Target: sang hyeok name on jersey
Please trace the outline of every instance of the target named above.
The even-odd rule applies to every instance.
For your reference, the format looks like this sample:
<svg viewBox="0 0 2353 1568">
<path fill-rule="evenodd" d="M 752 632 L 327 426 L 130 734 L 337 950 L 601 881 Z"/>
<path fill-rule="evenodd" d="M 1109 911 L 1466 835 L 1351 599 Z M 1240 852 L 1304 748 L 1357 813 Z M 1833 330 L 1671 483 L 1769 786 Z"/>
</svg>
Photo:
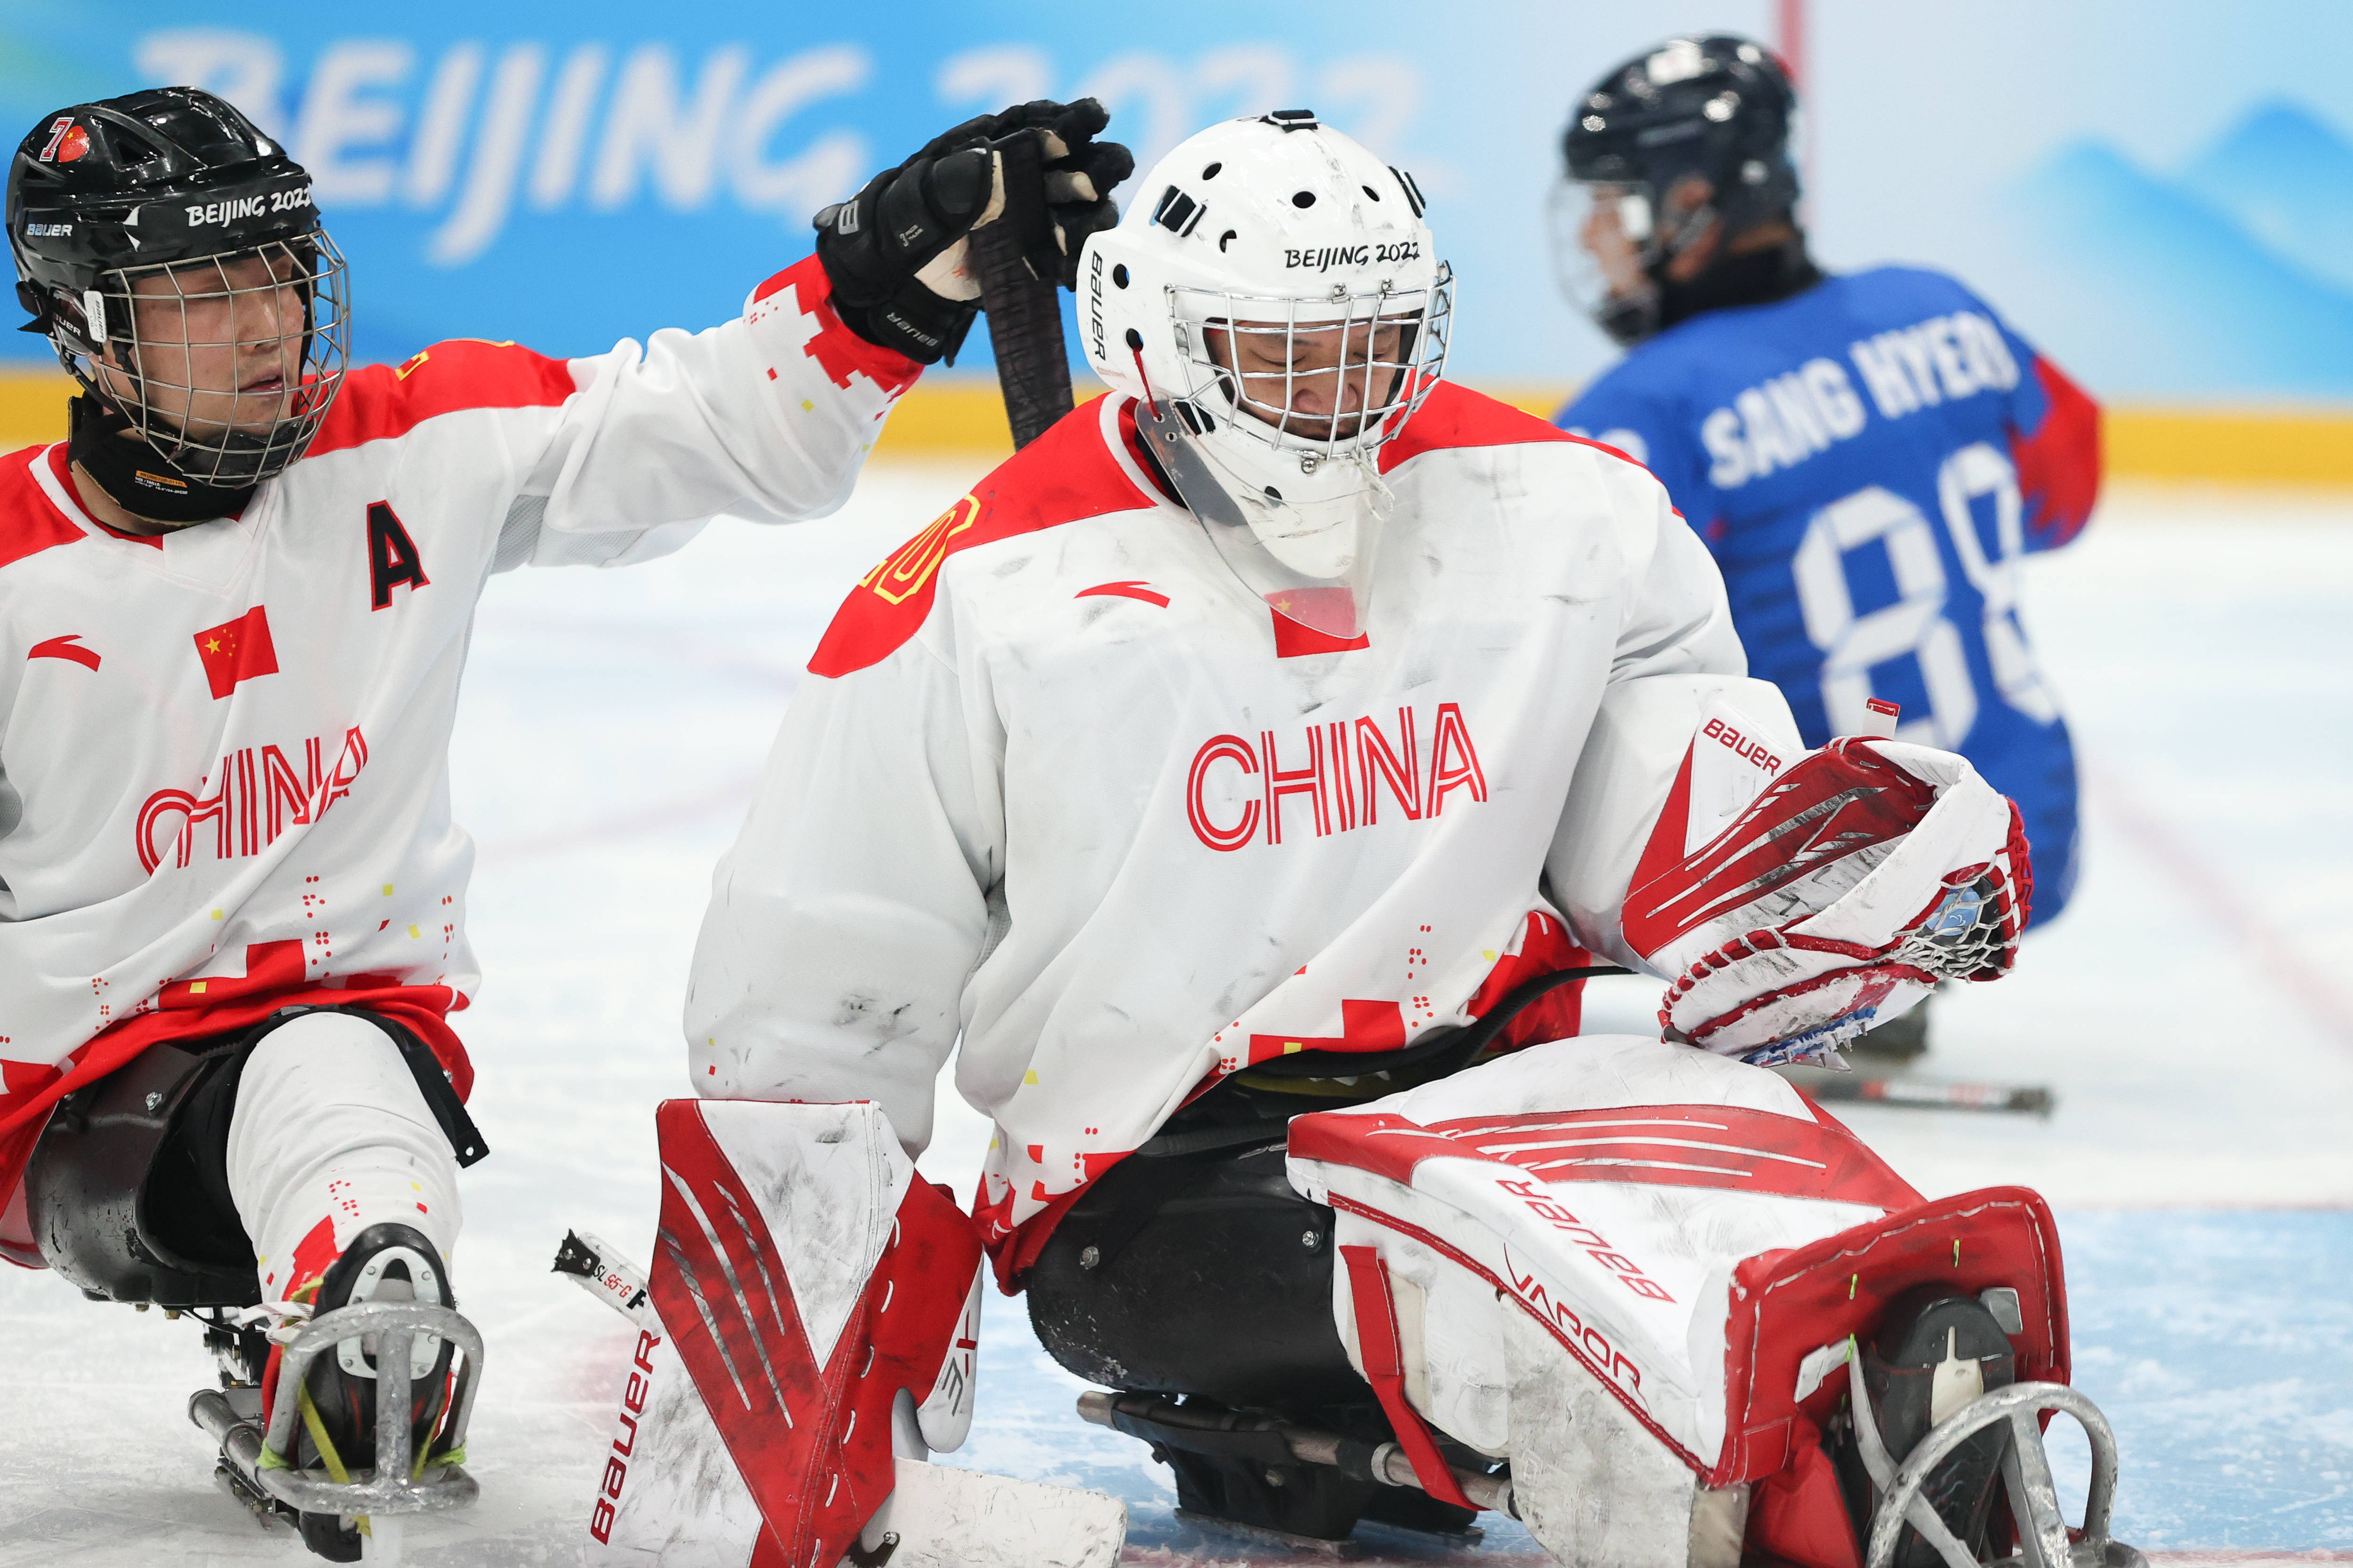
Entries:
<svg viewBox="0 0 2353 1568">
<path fill-rule="evenodd" d="M 1960 752 L 2021 807 L 2034 857 L 2036 919 L 2055 915 L 2073 885 L 2077 828 L 2075 771 L 2068 728 L 2020 618 L 2020 556 L 2066 543 L 2086 521 L 2098 484 L 2097 407 L 1960 282 L 1931 270 L 1889 267 L 1827 279 L 1786 301 L 1705 311 L 1639 347 L 1558 414 L 1558 425 L 1625 451 L 1655 472 L 1719 563 L 1752 672 L 1783 689 L 1809 745 L 1871 729 L 1866 703 L 1876 697 L 1901 704 L 1900 739 Z"/>
</svg>

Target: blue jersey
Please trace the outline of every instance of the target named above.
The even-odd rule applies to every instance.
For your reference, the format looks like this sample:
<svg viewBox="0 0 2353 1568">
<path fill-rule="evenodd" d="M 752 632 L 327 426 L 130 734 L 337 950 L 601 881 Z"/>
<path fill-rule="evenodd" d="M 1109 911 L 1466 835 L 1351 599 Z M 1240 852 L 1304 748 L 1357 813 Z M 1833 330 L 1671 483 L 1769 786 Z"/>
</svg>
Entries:
<svg viewBox="0 0 2353 1568">
<path fill-rule="evenodd" d="M 1891 267 L 1827 279 L 1785 301 L 1705 311 L 1640 345 L 1556 416 L 1558 425 L 1623 450 L 1651 468 L 1717 559 L 1753 673 L 1784 690 L 1808 744 L 1870 729 L 1869 699 L 1900 702 L 1898 738 L 1959 752 L 2020 807 L 2032 852 L 2035 919 L 2053 916 L 2073 890 L 2077 845 L 2076 778 L 2070 735 L 2018 616 L 2019 555 L 2065 542 L 2086 519 L 2098 485 L 2097 407 L 1956 279 L 1930 270 Z"/>
</svg>

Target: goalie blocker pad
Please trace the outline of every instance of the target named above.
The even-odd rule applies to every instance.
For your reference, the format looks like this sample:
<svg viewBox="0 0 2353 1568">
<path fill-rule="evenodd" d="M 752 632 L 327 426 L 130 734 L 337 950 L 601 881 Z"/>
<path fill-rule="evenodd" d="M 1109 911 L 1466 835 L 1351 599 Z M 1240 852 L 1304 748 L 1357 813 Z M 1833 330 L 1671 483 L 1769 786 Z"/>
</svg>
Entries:
<svg viewBox="0 0 2353 1568">
<path fill-rule="evenodd" d="M 649 1310 L 624 1372 L 618 1423 L 591 1510 L 586 1562 L 685 1568 L 831 1568 L 894 1492 L 893 1424 L 902 1451 L 959 1447 L 971 1419 L 983 1252 L 974 1226 L 944 1192 L 919 1180 L 880 1108 L 871 1103 L 816 1105 L 694 1100 L 665 1101 L 656 1113 L 663 1191 Z"/>
<path fill-rule="evenodd" d="M 1541 1543 L 1564 1563 L 1654 1568 L 1737 1563 L 1744 1548 L 1815 1568 L 1861 1568 L 1821 1432 L 1845 1387 L 1845 1340 L 1874 1327 L 1885 1302 L 1915 1286 L 2017 1290 L 2024 1330 L 2012 1337 L 2020 1380 L 2067 1381 L 2068 1331 L 2056 1228 L 2042 1200 L 2025 1189 L 1999 1187 L 1926 1203 L 1853 1135 L 1774 1074 L 1687 1047 L 1631 1037 L 1588 1037 L 1546 1044 L 1355 1110 L 1303 1116 L 1290 1124 L 1291 1182 L 1337 1214 L 1335 1313 L 1343 1341 L 1404 1426 L 1419 1419 L 1482 1453 L 1511 1458 L 1518 1509 Z"/>
</svg>

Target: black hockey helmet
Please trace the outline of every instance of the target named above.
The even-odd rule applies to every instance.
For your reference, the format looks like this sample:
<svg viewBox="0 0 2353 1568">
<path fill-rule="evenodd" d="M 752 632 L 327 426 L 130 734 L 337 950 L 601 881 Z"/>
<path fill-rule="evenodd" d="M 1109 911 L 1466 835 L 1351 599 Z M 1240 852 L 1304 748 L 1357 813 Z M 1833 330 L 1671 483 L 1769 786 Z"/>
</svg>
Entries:
<svg viewBox="0 0 2353 1568">
<path fill-rule="evenodd" d="M 19 145 L 8 175 L 5 220 L 20 299 L 70 374 L 158 454 L 173 473 L 145 478 L 214 489 L 246 489 L 286 468 L 309 445 L 339 386 L 348 360 L 347 268 L 318 220 L 309 174 L 231 104 L 203 89 L 173 86 L 71 106 L 44 116 Z M 204 349 L 228 364 L 253 355 L 274 347 L 285 367 L 277 393 L 198 387 L 192 363 Z"/>
<path fill-rule="evenodd" d="M 1784 66 L 1764 46 L 1736 36 L 1674 37 L 1612 69 L 1581 98 L 1563 135 L 1564 183 L 1555 206 L 1555 243 L 1569 292 L 1620 342 L 1639 341 L 1657 326 L 1655 287 L 1665 263 L 1707 233 L 1718 217 L 1728 236 L 1790 214 L 1800 187 L 1790 151 L 1797 109 L 1796 90 Z M 1624 278 L 1603 279 L 1590 275 L 1597 265 L 1582 260 L 1586 226 L 1606 205 L 1639 269 L 1652 284 L 1648 291 Z"/>
</svg>

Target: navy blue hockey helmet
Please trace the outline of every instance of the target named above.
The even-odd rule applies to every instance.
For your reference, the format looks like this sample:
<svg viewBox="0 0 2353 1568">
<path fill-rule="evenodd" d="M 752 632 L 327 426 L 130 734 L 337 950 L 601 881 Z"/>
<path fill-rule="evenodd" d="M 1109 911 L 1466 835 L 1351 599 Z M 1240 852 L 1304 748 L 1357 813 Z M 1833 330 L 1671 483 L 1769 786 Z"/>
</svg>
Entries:
<svg viewBox="0 0 2353 1568">
<path fill-rule="evenodd" d="M 1656 327 L 1656 282 L 1668 261 L 1708 233 L 1719 217 L 1727 236 L 1788 215 L 1799 197 L 1799 176 L 1790 154 L 1797 108 L 1796 91 L 1783 64 L 1759 43 L 1727 35 L 1672 38 L 1610 70 L 1579 100 L 1562 140 L 1564 181 L 1555 205 L 1555 239 L 1566 287 L 1596 321 L 1621 342 L 1639 341 Z"/>
</svg>

